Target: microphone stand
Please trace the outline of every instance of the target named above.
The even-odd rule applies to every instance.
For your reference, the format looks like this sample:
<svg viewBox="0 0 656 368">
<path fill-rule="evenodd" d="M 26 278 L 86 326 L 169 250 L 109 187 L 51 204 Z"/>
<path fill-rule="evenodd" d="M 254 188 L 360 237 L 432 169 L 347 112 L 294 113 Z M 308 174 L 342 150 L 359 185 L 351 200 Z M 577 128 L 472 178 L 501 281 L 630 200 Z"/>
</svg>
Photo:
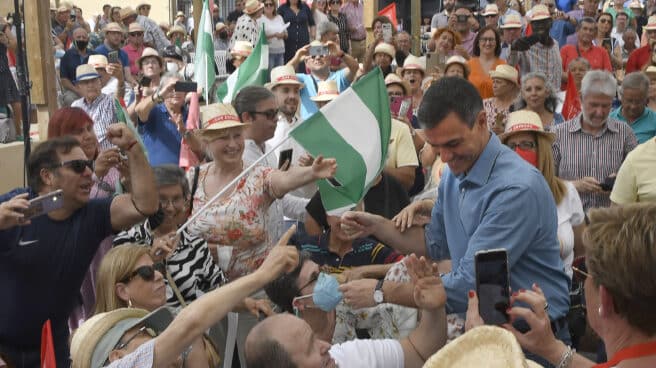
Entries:
<svg viewBox="0 0 656 368">
<path fill-rule="evenodd" d="M 22 122 L 24 150 L 24 183 L 27 176 L 27 166 L 31 150 L 30 137 L 30 108 L 31 104 L 30 91 L 32 85 L 29 80 L 29 76 L 27 62 L 25 52 L 23 36 L 22 16 L 21 10 L 23 10 L 19 4 L 19 0 L 14 0 L 14 25 L 16 28 L 17 45 L 16 50 L 16 61 L 18 88 L 21 98 L 21 106 L 23 118 Z"/>
</svg>

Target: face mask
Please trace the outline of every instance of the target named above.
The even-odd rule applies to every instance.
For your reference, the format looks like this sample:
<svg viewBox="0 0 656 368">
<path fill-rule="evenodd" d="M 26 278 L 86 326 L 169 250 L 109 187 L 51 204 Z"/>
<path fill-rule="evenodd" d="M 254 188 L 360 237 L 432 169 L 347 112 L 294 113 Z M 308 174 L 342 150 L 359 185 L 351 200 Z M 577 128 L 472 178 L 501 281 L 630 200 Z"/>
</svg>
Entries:
<svg viewBox="0 0 656 368">
<path fill-rule="evenodd" d="M 63 57 L 65 55 L 65 51 L 60 49 L 56 49 L 55 54 L 55 58 L 59 58 L 59 59 Z"/>
<path fill-rule="evenodd" d="M 166 66 L 167 71 L 171 72 L 176 73 L 178 72 L 179 68 L 178 64 L 173 62 L 168 62 L 167 61 Z"/>
<path fill-rule="evenodd" d="M 298 309 L 295 305 L 297 300 L 312 297 L 313 303 L 320 309 L 325 312 L 329 312 L 335 309 L 336 307 L 342 299 L 343 295 L 339 289 L 339 284 L 336 278 L 331 275 L 322 272 L 320 273 L 314 288 L 314 293 L 294 298 L 292 302 L 295 313 L 298 317 L 299 313 Z"/>
<path fill-rule="evenodd" d="M 82 51 L 86 49 L 88 44 L 88 41 L 75 40 L 74 43 L 77 49 Z"/>
<path fill-rule="evenodd" d="M 220 39 L 227 39 L 228 37 L 228 33 L 224 31 L 220 32 L 219 31 L 219 35 L 218 33 Z"/>
<path fill-rule="evenodd" d="M 526 161 L 532 165 L 537 168 L 538 163 L 537 152 L 536 152 L 532 150 L 525 150 L 519 147 L 515 147 L 515 152 Z"/>
</svg>

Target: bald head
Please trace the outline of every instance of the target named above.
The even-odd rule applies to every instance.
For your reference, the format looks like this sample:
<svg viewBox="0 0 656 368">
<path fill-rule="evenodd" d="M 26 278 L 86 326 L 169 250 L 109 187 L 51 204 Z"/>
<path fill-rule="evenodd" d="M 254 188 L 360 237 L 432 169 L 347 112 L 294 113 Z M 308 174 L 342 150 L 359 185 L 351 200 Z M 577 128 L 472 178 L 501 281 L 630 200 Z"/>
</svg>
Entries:
<svg viewBox="0 0 656 368">
<path fill-rule="evenodd" d="M 245 344 L 245 353 L 247 366 L 253 368 L 268 367 L 273 366 L 286 368 L 297 367 L 292 361 L 290 356 L 283 346 L 286 335 L 281 332 L 290 326 L 305 322 L 290 314 L 285 313 L 272 316 L 257 324 L 248 334 Z"/>
</svg>

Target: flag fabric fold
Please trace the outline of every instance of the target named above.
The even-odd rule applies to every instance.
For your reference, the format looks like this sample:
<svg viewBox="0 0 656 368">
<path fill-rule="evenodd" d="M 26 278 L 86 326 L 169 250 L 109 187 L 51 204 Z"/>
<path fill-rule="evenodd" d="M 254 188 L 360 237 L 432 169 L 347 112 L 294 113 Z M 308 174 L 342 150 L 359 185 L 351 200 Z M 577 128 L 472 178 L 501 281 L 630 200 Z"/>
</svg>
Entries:
<svg viewBox="0 0 656 368">
<path fill-rule="evenodd" d="M 194 79 L 201 89 L 206 102 L 209 103 L 209 93 L 215 81 L 216 75 L 215 69 L 213 36 L 214 30 L 211 14 L 209 8 L 208 1 L 204 0 L 198 30 L 196 44 L 196 53 L 194 59 Z"/>
<path fill-rule="evenodd" d="M 313 156 L 335 157 L 338 167 L 334 178 L 329 180 L 321 180 L 317 182 L 324 207 L 329 215 L 338 215 L 354 207 L 365 195 L 369 189 L 376 181 L 384 166 L 386 160 L 391 130 L 391 116 L 388 97 L 381 71 L 379 67 L 365 76 L 331 102 L 288 133 L 306 150 Z"/>
<path fill-rule="evenodd" d="M 218 101 L 224 103 L 231 103 L 233 98 L 242 87 L 253 85 L 262 86 L 269 81 L 269 50 L 263 25 L 260 31 L 258 42 L 255 46 L 251 54 L 227 79 L 216 91 Z"/>
<path fill-rule="evenodd" d="M 563 117 L 567 120 L 571 119 L 578 115 L 582 110 L 580 98 L 576 86 L 572 73 L 568 71 L 568 79 L 565 98 L 563 103 L 562 112 Z"/>
<path fill-rule="evenodd" d="M 51 321 L 47 320 L 42 326 L 41 347 L 41 368 L 56 368 L 56 362 L 53 337 L 52 336 Z"/>
<path fill-rule="evenodd" d="M 397 29 L 397 13 L 396 4 L 397 3 L 393 2 L 392 3 L 380 10 L 378 13 L 379 16 L 384 16 L 388 17 L 391 21 L 395 29 L 396 27 Z"/>
</svg>

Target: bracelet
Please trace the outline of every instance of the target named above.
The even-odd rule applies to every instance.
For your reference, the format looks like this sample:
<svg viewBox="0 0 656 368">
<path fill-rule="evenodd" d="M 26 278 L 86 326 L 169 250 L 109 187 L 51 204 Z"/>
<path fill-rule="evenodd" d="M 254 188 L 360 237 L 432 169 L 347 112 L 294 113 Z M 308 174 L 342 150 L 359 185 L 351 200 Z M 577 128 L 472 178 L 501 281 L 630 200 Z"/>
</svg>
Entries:
<svg viewBox="0 0 656 368">
<path fill-rule="evenodd" d="M 407 338 L 408 341 L 414 350 L 417 355 L 419 356 L 422 361 L 422 362 L 426 362 L 427 359 L 423 357 L 421 353 L 418 350 L 412 341 L 410 335 L 408 335 Z"/>
<path fill-rule="evenodd" d="M 128 146 L 125 151 L 130 151 L 134 146 L 135 145 L 139 142 L 135 140 L 136 141 L 131 142 Z"/>
<path fill-rule="evenodd" d="M 151 215 L 148 215 L 141 211 L 138 207 L 134 199 L 134 196 L 132 195 L 130 195 L 131 199 L 131 201 L 134 207 L 138 213 L 142 216 L 146 218 L 147 218 Z"/>
<path fill-rule="evenodd" d="M 566 349 L 561 358 L 558 365 L 557 364 L 556 368 L 568 368 L 570 365 L 574 357 L 572 348 L 570 346 L 566 346 Z"/>
</svg>

